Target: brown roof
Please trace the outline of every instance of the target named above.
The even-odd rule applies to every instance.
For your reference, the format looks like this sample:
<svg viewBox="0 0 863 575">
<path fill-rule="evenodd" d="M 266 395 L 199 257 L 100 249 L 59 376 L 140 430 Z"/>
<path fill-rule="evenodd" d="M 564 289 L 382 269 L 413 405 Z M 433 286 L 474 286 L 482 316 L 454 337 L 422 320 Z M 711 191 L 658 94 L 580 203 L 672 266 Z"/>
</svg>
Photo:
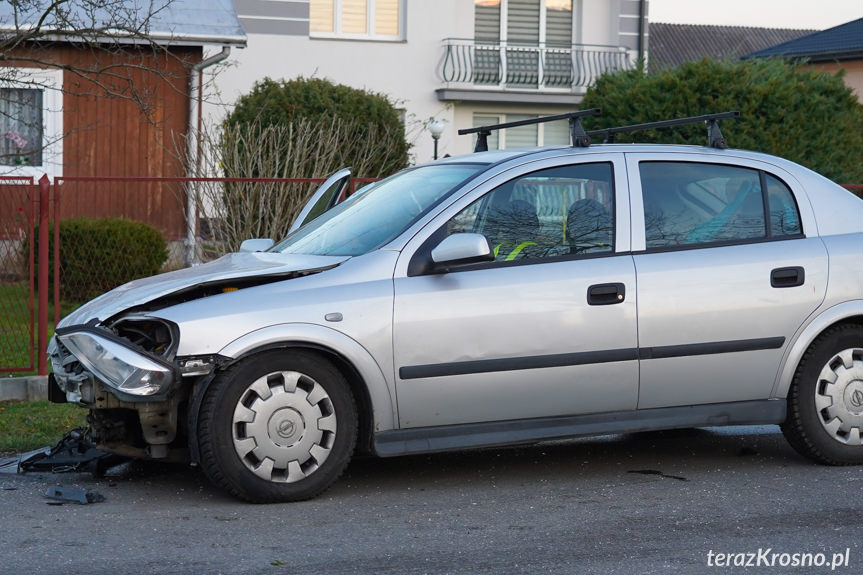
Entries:
<svg viewBox="0 0 863 575">
<path fill-rule="evenodd" d="M 673 24 L 650 22 L 649 27 L 649 71 L 653 72 L 676 66 L 688 61 L 697 61 L 707 57 L 719 60 L 733 59 L 810 34 L 815 30 L 782 29 L 730 26 Z"/>
</svg>

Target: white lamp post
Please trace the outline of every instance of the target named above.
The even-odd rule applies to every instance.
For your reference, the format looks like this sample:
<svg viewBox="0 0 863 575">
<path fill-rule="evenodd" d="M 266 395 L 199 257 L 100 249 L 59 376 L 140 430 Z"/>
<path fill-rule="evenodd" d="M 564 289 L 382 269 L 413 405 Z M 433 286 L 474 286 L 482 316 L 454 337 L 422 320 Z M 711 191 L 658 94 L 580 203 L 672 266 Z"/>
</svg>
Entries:
<svg viewBox="0 0 863 575">
<path fill-rule="evenodd" d="M 442 134 L 444 130 L 445 125 L 443 121 L 435 119 L 427 126 L 430 132 L 434 141 L 434 152 L 433 159 L 436 160 L 438 159 L 438 141 Z"/>
</svg>

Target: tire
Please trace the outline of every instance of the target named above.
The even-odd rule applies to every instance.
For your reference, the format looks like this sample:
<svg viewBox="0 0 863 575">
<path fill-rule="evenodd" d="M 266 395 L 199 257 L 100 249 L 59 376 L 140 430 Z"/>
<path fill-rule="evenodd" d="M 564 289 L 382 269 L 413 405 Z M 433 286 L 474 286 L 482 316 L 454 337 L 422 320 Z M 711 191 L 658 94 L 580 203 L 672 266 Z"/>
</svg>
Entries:
<svg viewBox="0 0 863 575">
<path fill-rule="evenodd" d="M 863 463 L 863 326 L 849 324 L 837 326 L 826 331 L 815 340 L 804 355 L 797 369 L 789 391 L 787 417 L 781 427 L 786 439 L 801 454 L 817 462 L 830 465 L 850 465 Z"/>
<path fill-rule="evenodd" d="M 344 472 L 353 452 L 357 435 L 357 415 L 355 401 L 345 378 L 333 365 L 317 354 L 302 350 L 280 350 L 260 354 L 241 361 L 216 376 L 207 390 L 200 409 L 198 432 L 201 467 L 211 481 L 240 499 L 256 503 L 286 502 L 310 499 L 325 491 Z"/>
</svg>

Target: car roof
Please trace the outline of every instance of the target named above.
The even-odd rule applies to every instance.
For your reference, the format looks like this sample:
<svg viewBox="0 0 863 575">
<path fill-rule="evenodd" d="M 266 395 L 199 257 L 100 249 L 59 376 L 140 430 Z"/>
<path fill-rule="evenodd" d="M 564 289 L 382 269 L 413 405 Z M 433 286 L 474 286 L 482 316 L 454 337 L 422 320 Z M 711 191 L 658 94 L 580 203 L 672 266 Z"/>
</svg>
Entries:
<svg viewBox="0 0 863 575">
<path fill-rule="evenodd" d="M 587 147 L 553 146 L 499 150 L 486 151 L 442 158 L 434 161 L 435 164 L 450 164 L 477 163 L 491 165 L 499 164 L 515 159 L 530 160 L 563 155 L 579 156 L 601 153 L 669 153 L 691 155 L 729 156 L 764 161 L 780 165 L 787 169 L 800 169 L 799 164 L 769 154 L 747 150 L 730 148 L 724 149 L 695 145 L 665 144 L 639 144 L 597 144 Z"/>
</svg>

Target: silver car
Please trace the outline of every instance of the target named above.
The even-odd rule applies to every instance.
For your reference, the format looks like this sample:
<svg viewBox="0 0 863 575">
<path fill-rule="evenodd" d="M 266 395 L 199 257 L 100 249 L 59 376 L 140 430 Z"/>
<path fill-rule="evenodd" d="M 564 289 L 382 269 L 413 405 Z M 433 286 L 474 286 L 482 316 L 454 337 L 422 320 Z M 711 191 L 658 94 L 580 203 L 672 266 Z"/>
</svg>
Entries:
<svg viewBox="0 0 863 575">
<path fill-rule="evenodd" d="M 355 452 L 388 456 L 542 441 L 586 435 L 701 426 L 778 424 L 795 449 L 817 462 L 837 465 L 863 463 L 863 202 L 840 186 L 797 164 L 765 154 L 716 147 L 610 144 L 478 153 L 409 168 L 337 202 L 348 175 L 344 171 L 322 186 L 286 239 L 276 244 L 254 239 L 240 252 L 203 265 L 128 283 L 84 305 L 61 321 L 49 348 L 58 398 L 91 409 L 91 434 L 102 449 L 135 457 L 198 463 L 213 482 L 241 499 L 258 502 L 303 500 L 318 495 L 338 478 Z"/>
</svg>

